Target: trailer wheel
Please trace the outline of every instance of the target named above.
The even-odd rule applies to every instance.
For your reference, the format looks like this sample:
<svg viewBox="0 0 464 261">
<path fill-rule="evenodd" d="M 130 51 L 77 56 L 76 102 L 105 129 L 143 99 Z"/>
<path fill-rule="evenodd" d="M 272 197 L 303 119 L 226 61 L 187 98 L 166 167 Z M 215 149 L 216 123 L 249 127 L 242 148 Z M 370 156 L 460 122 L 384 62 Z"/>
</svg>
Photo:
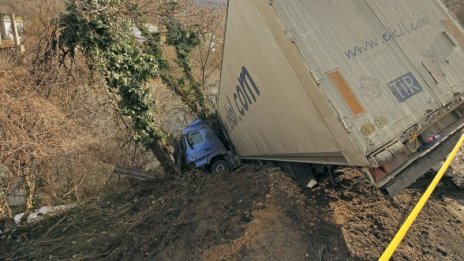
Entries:
<svg viewBox="0 0 464 261">
<path fill-rule="evenodd" d="M 217 159 L 219 160 L 214 161 L 212 165 L 211 166 L 211 172 L 214 173 L 218 173 L 227 172 L 231 169 L 230 168 L 228 164 L 225 160 L 221 159 Z"/>
</svg>

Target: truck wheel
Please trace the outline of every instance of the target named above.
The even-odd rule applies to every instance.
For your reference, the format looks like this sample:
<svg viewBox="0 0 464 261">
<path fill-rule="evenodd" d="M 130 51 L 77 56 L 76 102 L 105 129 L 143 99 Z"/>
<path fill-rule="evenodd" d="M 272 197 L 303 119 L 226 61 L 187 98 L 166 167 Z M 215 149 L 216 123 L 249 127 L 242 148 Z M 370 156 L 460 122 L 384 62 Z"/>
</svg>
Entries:
<svg viewBox="0 0 464 261">
<path fill-rule="evenodd" d="M 230 170 L 228 163 L 224 160 L 222 159 L 221 159 L 214 161 L 214 162 L 211 166 L 211 172 L 213 173 L 217 173 L 226 172 Z"/>
</svg>

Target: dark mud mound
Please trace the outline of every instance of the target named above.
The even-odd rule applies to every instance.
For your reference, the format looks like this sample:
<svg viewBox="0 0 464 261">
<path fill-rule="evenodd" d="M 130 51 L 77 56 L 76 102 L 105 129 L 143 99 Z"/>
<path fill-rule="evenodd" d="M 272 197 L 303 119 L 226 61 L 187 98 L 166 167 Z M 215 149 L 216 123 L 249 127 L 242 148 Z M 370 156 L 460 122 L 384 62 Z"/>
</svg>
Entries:
<svg viewBox="0 0 464 261">
<path fill-rule="evenodd" d="M 0 235 L 0 260 L 7 260 L 249 260 L 376 260 L 388 244 L 430 181 L 432 175 L 424 178 L 395 199 L 391 199 L 369 184 L 360 172 L 350 169 L 336 176 L 333 184 L 328 176 L 316 190 L 303 192 L 293 181 L 277 168 L 245 167 L 235 172 L 216 175 L 203 173 L 192 173 L 178 178 L 160 178 L 150 183 L 124 183 L 115 188 L 105 197 L 75 208 L 65 215 L 54 217 L 38 224 Z M 442 183 L 423 211 L 394 256 L 396 260 L 464 260 L 464 238 L 463 191 L 459 189 L 447 178 Z"/>
<path fill-rule="evenodd" d="M 152 260 L 252 260 L 261 259 L 284 260 L 345 259 L 348 253 L 340 228 L 330 222 L 330 215 L 323 214 L 316 206 L 312 205 L 292 181 L 277 169 L 260 169 L 248 167 L 233 173 L 216 175 L 201 173 L 195 173 L 179 178 L 161 179 L 149 184 L 133 184 L 129 186 L 120 186 L 120 190 L 102 199 L 76 208 L 64 216 L 55 217 L 31 227 L 22 228 L 12 233 L 2 236 L 2 244 L 8 248 L 0 252 L 0 257 L 7 260 L 20 259 L 38 260 L 49 259 L 63 259 Z"/>
<path fill-rule="evenodd" d="M 253 219 L 245 227 L 245 231 L 240 237 L 225 244 L 217 245 L 205 253 L 202 257 L 206 260 L 351 260 L 339 225 L 333 224 L 330 213 L 318 206 L 318 201 L 309 201 L 292 179 L 284 176 L 282 172 L 271 172 L 269 177 L 271 181 L 270 191 L 263 203 L 258 204 L 252 215 Z"/>
<path fill-rule="evenodd" d="M 327 184 L 319 193 L 309 196 L 317 198 L 327 197 L 327 208 L 331 210 L 334 222 L 342 226 L 342 230 L 351 255 L 371 260 L 377 259 L 383 252 L 432 180 L 434 173 L 430 173 L 394 199 L 389 198 L 367 182 L 363 175 L 353 169 L 349 169 L 336 179 L 336 185 Z M 464 197 L 464 191 L 455 186 L 449 178 L 445 178 L 434 193 L 413 225 L 394 256 L 398 260 L 464 260 L 464 210 L 459 203 Z"/>
</svg>

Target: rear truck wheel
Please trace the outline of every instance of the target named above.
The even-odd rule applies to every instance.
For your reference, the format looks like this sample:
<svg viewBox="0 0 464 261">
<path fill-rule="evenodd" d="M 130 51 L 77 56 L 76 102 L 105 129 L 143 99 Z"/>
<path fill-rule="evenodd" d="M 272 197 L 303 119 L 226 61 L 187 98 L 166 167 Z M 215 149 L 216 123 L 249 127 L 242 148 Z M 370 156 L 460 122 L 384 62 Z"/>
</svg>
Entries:
<svg viewBox="0 0 464 261">
<path fill-rule="evenodd" d="M 225 160 L 221 159 L 217 159 L 219 160 L 214 161 L 212 165 L 211 166 L 211 172 L 214 173 L 218 173 L 227 172 L 231 169 L 230 168 L 228 164 Z"/>
</svg>

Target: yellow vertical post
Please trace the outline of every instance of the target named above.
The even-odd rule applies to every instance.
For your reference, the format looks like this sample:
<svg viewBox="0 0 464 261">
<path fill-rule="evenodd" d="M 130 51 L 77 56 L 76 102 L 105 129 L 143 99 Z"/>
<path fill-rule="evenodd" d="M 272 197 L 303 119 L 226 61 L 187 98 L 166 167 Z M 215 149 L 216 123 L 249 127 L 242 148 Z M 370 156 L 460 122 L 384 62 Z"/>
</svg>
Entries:
<svg viewBox="0 0 464 261">
<path fill-rule="evenodd" d="M 10 15 L 12 31 L 13 33 L 14 45 L 16 49 L 19 53 L 24 53 L 24 46 L 22 45 L 20 35 L 19 37 L 18 24 L 16 18 L 16 17 L 13 13 Z"/>
<path fill-rule="evenodd" d="M 10 13 L 11 24 L 14 42 L 15 42 L 15 46 L 20 46 L 21 44 L 18 31 L 16 19 L 15 15 L 12 13 L 11 15 Z"/>
</svg>

